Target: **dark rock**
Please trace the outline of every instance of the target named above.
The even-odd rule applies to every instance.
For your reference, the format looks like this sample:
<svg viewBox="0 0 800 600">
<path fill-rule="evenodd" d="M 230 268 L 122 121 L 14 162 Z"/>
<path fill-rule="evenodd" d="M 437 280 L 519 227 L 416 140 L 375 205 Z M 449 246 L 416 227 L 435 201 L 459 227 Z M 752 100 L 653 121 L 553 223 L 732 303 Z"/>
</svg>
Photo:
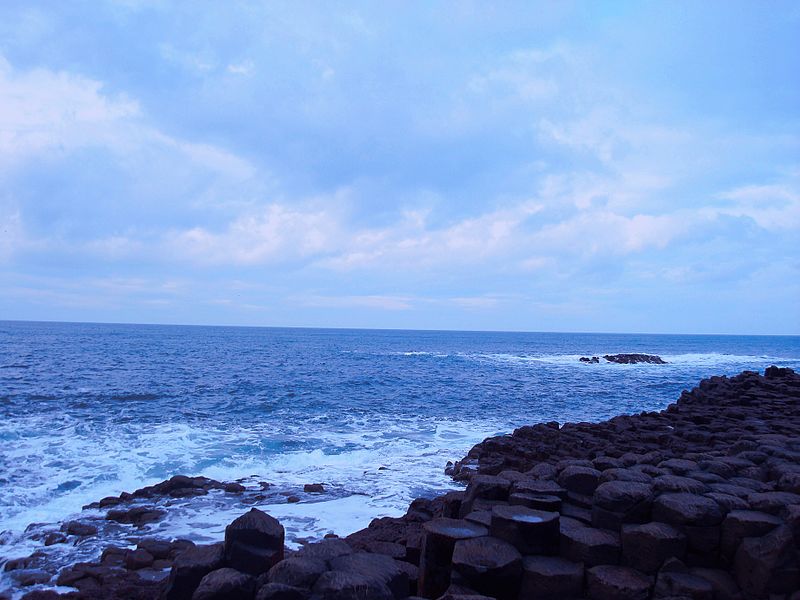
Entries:
<svg viewBox="0 0 800 600">
<path fill-rule="evenodd" d="M 137 548 L 144 550 L 151 554 L 154 559 L 168 559 L 172 557 L 172 551 L 174 544 L 166 540 L 155 538 L 143 538 L 137 544 Z"/>
<path fill-rule="evenodd" d="M 470 587 L 479 592 L 501 599 L 517 597 L 522 569 L 522 558 L 518 550 L 507 542 L 491 537 L 482 537 L 458 541 L 455 545 L 452 563 L 453 567 Z"/>
<path fill-rule="evenodd" d="M 224 548 L 222 543 L 208 545 L 199 545 L 188 548 L 176 557 L 164 593 L 164 600 L 190 600 L 195 590 L 204 576 L 213 571 L 222 568 L 224 560 Z"/>
<path fill-rule="evenodd" d="M 428 522 L 423 525 L 423 538 L 421 551 L 418 589 L 418 593 L 426 597 L 437 598 L 446 591 L 450 583 L 450 568 L 456 542 L 461 540 L 482 537 L 488 535 L 488 531 L 485 527 L 463 520 L 440 518 Z"/>
<path fill-rule="evenodd" d="M 132 524 L 140 527 L 146 524 L 158 521 L 165 516 L 166 512 L 151 506 L 139 506 L 128 509 L 114 509 L 107 512 L 106 519 L 126 524 Z"/>
<path fill-rule="evenodd" d="M 610 531 L 587 527 L 573 527 L 569 528 L 562 528 L 560 534 L 560 555 L 574 562 L 583 563 L 588 567 L 606 564 L 614 565 L 619 563 L 620 551 L 620 544 L 619 537 Z"/>
<path fill-rule="evenodd" d="M 310 595 L 309 591 L 303 589 L 276 583 L 269 583 L 261 587 L 255 596 L 255 600 L 307 600 Z"/>
<path fill-rule="evenodd" d="M 12 577 L 20 586 L 25 587 L 40 584 L 48 583 L 53 578 L 52 574 L 40 569 L 22 569 L 18 570 L 12 571 Z"/>
<path fill-rule="evenodd" d="M 252 600 L 255 590 L 255 579 L 251 576 L 230 568 L 220 568 L 204 576 L 193 595 L 191 600 Z"/>
<path fill-rule="evenodd" d="M 61 530 L 69 535 L 74 535 L 80 537 L 84 537 L 97 534 L 98 530 L 96 526 L 79 522 L 80 521 L 70 521 L 62 525 Z"/>
<path fill-rule="evenodd" d="M 710 583 L 714 592 L 714 598 L 717 600 L 742 600 L 741 593 L 737 584 L 728 572 L 718 569 L 698 568 L 694 568 L 689 571 L 694 575 L 701 577 Z"/>
<path fill-rule="evenodd" d="M 668 364 L 662 358 L 656 355 L 638 354 L 618 354 L 614 355 L 604 355 L 603 358 L 609 362 L 621 364 L 636 364 L 640 363 L 657 364 Z"/>
<path fill-rule="evenodd" d="M 734 563 L 737 582 L 743 591 L 753 597 L 761 597 L 770 594 L 788 593 L 800 589 L 800 561 L 790 528 L 785 524 L 774 529 L 771 533 L 759 538 L 745 538 L 738 547 Z"/>
<path fill-rule="evenodd" d="M 600 476 L 600 471 L 591 467 L 569 466 L 560 472 L 557 478 L 558 484 L 569 491 L 584 495 L 589 495 L 593 494 L 598 485 Z"/>
<path fill-rule="evenodd" d="M 652 515 L 654 520 L 672 524 L 689 525 L 693 524 L 700 525 L 715 525 L 722 522 L 723 514 L 718 504 L 709 498 L 695 494 L 681 493 L 667 493 L 657 497 L 653 504 Z"/>
<path fill-rule="evenodd" d="M 527 508 L 523 506 L 509 506 L 496 506 L 492 509 L 490 531 L 493 536 L 511 544 L 524 554 L 535 554 L 552 555 L 557 553 L 559 545 L 559 513 L 542 511 Z"/>
<path fill-rule="evenodd" d="M 772 515 L 756 511 L 742 510 L 735 510 L 729 512 L 722 524 L 720 548 L 722 553 L 732 558 L 741 542 L 745 537 L 761 537 L 784 523 L 781 519 Z"/>
<path fill-rule="evenodd" d="M 523 558 L 523 572 L 519 599 L 534 598 L 541 600 L 561 600 L 567 598 L 580 597 L 583 588 L 584 574 L 583 564 L 571 562 L 559 557 L 531 556 Z"/>
<path fill-rule="evenodd" d="M 319 483 L 315 483 L 311 484 L 304 484 L 304 492 L 311 493 L 323 493 L 325 490 L 323 484 Z"/>
<path fill-rule="evenodd" d="M 283 559 L 285 531 L 282 525 L 275 519 L 269 515 L 257 509 L 253 508 L 227 526 L 225 532 L 225 558 L 228 565 L 233 568 L 248 574 L 257 575 L 267 571 L 278 562 Z"/>
<path fill-rule="evenodd" d="M 345 540 L 333 538 L 325 540 L 305 546 L 298 550 L 293 556 L 295 558 L 304 558 L 319 559 L 325 561 L 329 561 L 337 557 L 354 553 L 353 549 Z"/>
<path fill-rule="evenodd" d="M 667 559 L 673 557 L 683 559 L 686 552 L 686 536 L 675 528 L 665 523 L 653 522 L 641 525 L 627 525 L 623 527 L 621 536 L 622 544 L 622 553 L 625 564 L 645 573 L 656 573 Z"/>
<path fill-rule="evenodd" d="M 223 485 L 223 490 L 228 493 L 235 493 L 237 494 L 246 491 L 246 487 L 236 482 L 230 482 L 232 483 L 227 483 Z"/>
<path fill-rule="evenodd" d="M 45 546 L 50 546 L 55 544 L 64 543 L 67 541 L 66 536 L 60 533 L 53 532 L 45 535 L 44 542 Z"/>
<path fill-rule="evenodd" d="M 297 557 L 290 557 L 279 562 L 270 569 L 268 573 L 268 579 L 270 583 L 278 583 L 294 587 L 310 589 L 314 584 L 321 574 L 327 570 L 327 565 L 324 560 L 311 558 Z"/>
<path fill-rule="evenodd" d="M 314 597 L 323 600 L 393 600 L 394 596 L 387 586 L 374 578 L 360 574 L 341 571 L 328 571 L 321 575 L 313 589 Z"/>
<path fill-rule="evenodd" d="M 592 600 L 648 600 L 652 584 L 651 578 L 631 568 L 607 565 L 600 565 L 587 570 L 587 587 L 588 597 Z"/>
<path fill-rule="evenodd" d="M 663 571 L 658 574 L 654 590 L 654 595 L 656 598 L 679 597 L 691 598 L 693 600 L 714 600 L 714 589 L 709 581 L 697 575 L 687 572 L 675 572 Z"/>
<path fill-rule="evenodd" d="M 387 556 L 367 553 L 355 553 L 331 559 L 331 570 L 357 574 L 374 581 L 386 587 L 397 598 L 404 598 L 409 595 L 409 581 L 407 571 L 395 560 Z"/>
<path fill-rule="evenodd" d="M 125 554 L 125 568 L 132 570 L 139 570 L 150 566 L 153 564 L 154 558 L 147 550 L 140 548 Z"/>
</svg>

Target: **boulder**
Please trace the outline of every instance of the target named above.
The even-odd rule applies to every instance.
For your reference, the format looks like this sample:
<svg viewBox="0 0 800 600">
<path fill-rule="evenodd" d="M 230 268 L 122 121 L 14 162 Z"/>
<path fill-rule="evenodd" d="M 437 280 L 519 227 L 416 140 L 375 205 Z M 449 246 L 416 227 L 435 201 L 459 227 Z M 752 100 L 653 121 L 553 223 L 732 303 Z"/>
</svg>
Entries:
<svg viewBox="0 0 800 600">
<path fill-rule="evenodd" d="M 314 584 L 321 574 L 327 570 L 327 565 L 325 561 L 320 559 L 299 557 L 290 557 L 275 564 L 268 572 L 268 581 L 294 587 L 310 589 Z"/>
<path fill-rule="evenodd" d="M 252 600 L 255 590 L 255 578 L 231 568 L 221 568 L 204 576 L 193 595 L 191 600 Z"/>
<path fill-rule="evenodd" d="M 568 491 L 583 495 L 589 495 L 593 494 L 598 485 L 601 472 L 591 467 L 579 466 L 572 465 L 567 467 L 560 472 L 557 478 L 558 484 Z"/>
<path fill-rule="evenodd" d="M 253 575 L 258 575 L 267 571 L 278 562 L 283 559 L 285 531 L 282 525 L 276 519 L 258 509 L 254 508 L 227 525 L 225 532 L 225 558 L 229 566 L 240 571 Z"/>
<path fill-rule="evenodd" d="M 169 578 L 163 596 L 164 600 L 190 600 L 195 590 L 204 576 L 213 571 L 222 568 L 224 561 L 224 548 L 222 543 L 208 545 L 198 545 L 189 548 L 177 556 L 170 572 Z"/>
</svg>

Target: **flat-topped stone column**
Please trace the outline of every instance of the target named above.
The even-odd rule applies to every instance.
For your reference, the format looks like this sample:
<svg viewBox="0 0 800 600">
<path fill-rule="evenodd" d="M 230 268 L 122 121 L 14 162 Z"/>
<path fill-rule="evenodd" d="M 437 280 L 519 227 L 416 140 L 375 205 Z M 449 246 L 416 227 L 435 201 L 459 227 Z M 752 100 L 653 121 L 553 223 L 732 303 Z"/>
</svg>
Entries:
<svg viewBox="0 0 800 600">
<path fill-rule="evenodd" d="M 476 523 L 460 519 L 444 518 L 437 518 L 423 524 L 423 536 L 419 569 L 418 593 L 422 596 L 428 598 L 438 598 L 445 593 L 450 583 L 450 575 L 454 549 L 457 541 L 487 536 L 489 532 L 486 528 Z"/>
<path fill-rule="evenodd" d="M 508 542 L 517 548 L 522 554 L 529 555 L 535 554 L 544 555 L 552 555 L 558 553 L 560 531 L 558 513 L 532 509 L 519 505 L 509 505 L 507 506 L 495 506 L 492 510 L 490 531 L 493 536 Z"/>
</svg>

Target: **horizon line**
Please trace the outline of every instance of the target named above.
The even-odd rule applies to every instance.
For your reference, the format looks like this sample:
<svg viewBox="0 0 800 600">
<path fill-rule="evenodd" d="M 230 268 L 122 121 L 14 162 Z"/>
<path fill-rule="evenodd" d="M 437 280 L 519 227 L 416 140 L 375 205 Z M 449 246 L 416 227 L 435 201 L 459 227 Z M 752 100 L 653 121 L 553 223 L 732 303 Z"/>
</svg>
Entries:
<svg viewBox="0 0 800 600">
<path fill-rule="evenodd" d="M 800 337 L 800 333 L 770 333 L 681 333 L 628 331 L 561 331 L 494 329 L 445 329 L 423 328 L 377 327 L 314 326 L 308 325 L 264 325 L 242 324 L 173 323 L 109 321 L 74 321 L 52 320 L 10 319 L 0 319 L 0 323 L 64 324 L 69 325 L 112 325 L 158 327 L 197 327 L 220 328 L 277 329 L 329 330 L 338 331 L 376 331 L 399 332 L 464 333 L 497 333 L 542 334 L 597 335 L 697 336 L 720 337 L 732 337 L 736 336 L 753 337 Z"/>
</svg>

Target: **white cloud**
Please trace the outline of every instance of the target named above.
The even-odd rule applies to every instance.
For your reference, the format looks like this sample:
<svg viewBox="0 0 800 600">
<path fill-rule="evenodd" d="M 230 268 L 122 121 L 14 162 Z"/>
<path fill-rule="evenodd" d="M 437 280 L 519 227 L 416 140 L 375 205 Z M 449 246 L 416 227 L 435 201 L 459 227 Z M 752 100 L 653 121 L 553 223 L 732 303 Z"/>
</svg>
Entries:
<svg viewBox="0 0 800 600">
<path fill-rule="evenodd" d="M 198 227 L 169 234 L 165 242 L 168 249 L 179 257 L 206 264 L 221 264 L 252 265 L 291 261 L 321 254 L 334 249 L 342 234 L 338 216 L 324 207 L 302 209 L 274 203 L 263 208 L 261 212 L 243 216 L 230 223 L 225 230 L 217 233 Z"/>
<path fill-rule="evenodd" d="M 728 201 L 721 207 L 714 209 L 719 213 L 733 216 L 750 218 L 764 229 L 777 231 L 800 228 L 800 188 L 797 184 L 799 179 L 796 173 L 789 181 L 780 183 L 747 185 L 735 188 L 718 195 L 719 198 Z"/>
<path fill-rule="evenodd" d="M 123 158 L 133 155 L 146 156 L 149 163 L 154 152 L 175 155 L 188 164 L 238 180 L 250 178 L 256 172 L 248 162 L 219 147 L 179 139 L 164 133 L 148 123 L 138 102 L 123 94 L 108 94 L 102 82 L 67 72 L 42 69 L 18 72 L 0 55 L 0 171 L 21 165 L 34 156 L 63 155 L 78 149 L 90 147 L 103 148 Z"/>
</svg>

